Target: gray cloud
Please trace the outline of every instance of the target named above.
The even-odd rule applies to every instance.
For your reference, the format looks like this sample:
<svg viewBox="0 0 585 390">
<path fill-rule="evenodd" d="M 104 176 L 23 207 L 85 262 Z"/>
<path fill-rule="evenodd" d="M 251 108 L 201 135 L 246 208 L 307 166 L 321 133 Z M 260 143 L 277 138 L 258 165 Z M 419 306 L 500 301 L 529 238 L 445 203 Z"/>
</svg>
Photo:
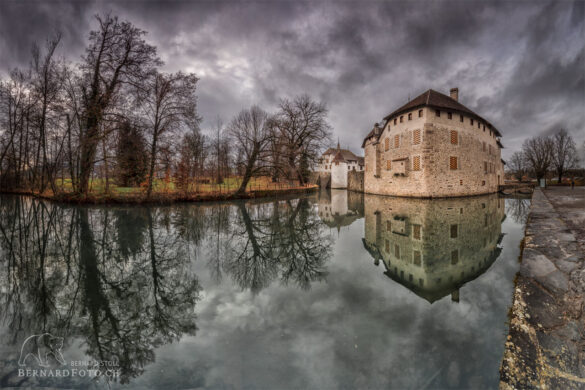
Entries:
<svg viewBox="0 0 585 390">
<path fill-rule="evenodd" d="M 157 46 L 167 70 L 188 70 L 201 76 L 199 103 L 205 126 L 210 126 L 218 115 L 226 121 L 239 110 L 252 104 L 259 104 L 270 110 L 275 109 L 278 99 L 304 93 L 327 102 L 336 139 L 358 152 L 361 140 L 373 124 L 395 108 L 429 88 L 445 92 L 451 87 L 459 86 L 461 101 L 495 124 L 504 135 L 504 158 L 518 148 L 526 137 L 565 127 L 581 145 L 585 139 L 584 22 L 585 11 L 583 2 L 464 2 L 460 1 L 426 2 L 180 2 L 70 2 L 10 2 L 0 5 L 0 73 L 5 73 L 15 66 L 26 66 L 32 41 L 41 41 L 55 29 L 65 34 L 61 53 L 73 61 L 80 59 L 90 29 L 95 26 L 92 16 L 97 13 L 111 12 L 130 21 L 149 32 L 148 39 Z"/>
</svg>

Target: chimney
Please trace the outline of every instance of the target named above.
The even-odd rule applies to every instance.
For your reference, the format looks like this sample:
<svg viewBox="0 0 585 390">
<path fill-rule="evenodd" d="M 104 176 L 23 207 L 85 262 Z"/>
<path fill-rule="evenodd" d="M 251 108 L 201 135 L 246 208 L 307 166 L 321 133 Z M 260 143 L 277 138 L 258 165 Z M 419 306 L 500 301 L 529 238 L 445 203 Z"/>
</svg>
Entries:
<svg viewBox="0 0 585 390">
<path fill-rule="evenodd" d="M 458 88 L 451 88 L 450 91 L 450 97 L 456 101 L 458 101 Z"/>
</svg>

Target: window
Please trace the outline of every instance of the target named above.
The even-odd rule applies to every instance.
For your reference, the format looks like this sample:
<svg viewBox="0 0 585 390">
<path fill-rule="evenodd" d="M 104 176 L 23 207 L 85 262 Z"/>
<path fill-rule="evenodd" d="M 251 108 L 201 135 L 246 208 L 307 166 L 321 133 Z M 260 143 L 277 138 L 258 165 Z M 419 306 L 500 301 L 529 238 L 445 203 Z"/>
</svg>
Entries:
<svg viewBox="0 0 585 390">
<path fill-rule="evenodd" d="M 477 124 L 478 130 L 481 126 L 481 125 L 479 121 L 478 120 Z"/>
<path fill-rule="evenodd" d="M 486 144 L 484 141 L 482 144 L 482 149 L 484 153 L 486 150 Z"/>
<path fill-rule="evenodd" d="M 485 186 L 486 182 L 485 180 L 482 180 L 482 186 Z"/>
<path fill-rule="evenodd" d="M 413 171 L 420 171 L 421 169 L 420 156 L 414 156 L 413 159 Z"/>
<path fill-rule="evenodd" d="M 389 159 L 387 160 L 386 161 L 386 168 L 387 170 L 391 170 L 391 160 Z"/>
<path fill-rule="evenodd" d="M 391 226 L 391 222 L 392 221 L 388 220 L 386 222 L 386 229 L 389 233 L 390 232 L 392 227 Z"/>
<path fill-rule="evenodd" d="M 400 144 L 400 140 L 399 135 L 395 135 L 394 140 L 394 146 L 395 148 L 399 148 Z"/>
<path fill-rule="evenodd" d="M 456 224 L 452 224 L 450 227 L 450 238 L 457 238 L 458 236 L 458 225 Z"/>
<path fill-rule="evenodd" d="M 421 130 L 419 129 L 417 129 L 413 131 L 413 145 L 417 145 L 421 143 Z"/>
<path fill-rule="evenodd" d="M 489 145 L 489 155 L 492 155 L 492 145 Z"/>
<path fill-rule="evenodd" d="M 422 265 L 421 264 L 421 252 L 417 250 L 414 250 L 413 253 L 413 263 L 418 266 Z"/>
<path fill-rule="evenodd" d="M 422 109 L 418 111 L 418 116 L 419 118 L 423 117 L 423 111 Z"/>
<path fill-rule="evenodd" d="M 451 130 L 450 133 L 450 140 L 451 144 L 456 145 L 458 145 L 458 132 L 455 130 Z"/>
<path fill-rule="evenodd" d="M 460 185 L 463 185 L 463 181 L 461 178 L 460 183 Z"/>
<path fill-rule="evenodd" d="M 487 162 L 485 160 L 484 162 L 484 173 L 487 174 L 488 172 Z"/>
<path fill-rule="evenodd" d="M 419 240 L 421 239 L 421 225 L 417 224 L 413 224 L 413 238 Z"/>
<path fill-rule="evenodd" d="M 450 112 L 446 115 L 448 115 L 448 119 L 452 119 L 452 113 Z"/>
<path fill-rule="evenodd" d="M 474 120 L 470 118 L 470 123 L 472 127 L 474 124 Z"/>
<path fill-rule="evenodd" d="M 387 151 L 389 150 L 389 140 L 390 142 L 389 138 L 386 138 L 384 142 L 384 146 L 386 152 Z"/>
<path fill-rule="evenodd" d="M 451 252 L 451 264 L 454 265 L 458 263 L 459 256 L 458 255 L 458 250 L 455 250 Z"/>
<path fill-rule="evenodd" d="M 485 133 L 485 123 L 483 126 L 483 130 Z"/>
<path fill-rule="evenodd" d="M 440 110 L 436 109 L 438 110 L 435 111 L 436 117 L 440 117 Z"/>
<path fill-rule="evenodd" d="M 451 171 L 452 170 L 457 170 L 458 168 L 458 158 L 454 156 L 450 156 L 449 163 Z"/>
<path fill-rule="evenodd" d="M 408 116 L 408 120 L 412 120 L 412 113 L 409 113 Z"/>
<path fill-rule="evenodd" d="M 397 123 L 397 118 L 395 118 L 394 121 L 394 125 L 398 124 Z"/>
<path fill-rule="evenodd" d="M 403 116 L 400 116 L 400 123 L 403 123 Z"/>
<path fill-rule="evenodd" d="M 388 254 L 390 251 L 390 243 L 388 239 L 386 239 L 385 242 L 385 250 Z"/>
<path fill-rule="evenodd" d="M 394 249 L 395 255 L 395 257 L 399 259 L 400 257 L 400 247 L 397 245 L 396 244 Z"/>
<path fill-rule="evenodd" d="M 462 115 L 460 115 L 460 122 L 464 122 L 464 116 Z"/>
</svg>

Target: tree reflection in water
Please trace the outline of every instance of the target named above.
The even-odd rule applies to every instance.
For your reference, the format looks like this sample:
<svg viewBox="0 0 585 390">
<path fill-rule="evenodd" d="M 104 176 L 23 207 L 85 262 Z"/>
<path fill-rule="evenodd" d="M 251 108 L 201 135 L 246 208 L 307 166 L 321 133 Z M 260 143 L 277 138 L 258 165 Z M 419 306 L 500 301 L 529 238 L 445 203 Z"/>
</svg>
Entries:
<svg viewBox="0 0 585 390">
<path fill-rule="evenodd" d="M 81 339 L 86 356 L 95 361 L 117 361 L 120 369 L 120 382 L 125 383 L 142 373 L 144 366 L 155 360 L 152 349 L 179 339 L 184 334 L 194 334 L 196 330 L 194 308 L 199 295 L 198 280 L 189 270 L 183 242 L 162 223 L 166 215 L 158 209 L 139 208 L 127 210 L 80 207 L 63 207 L 32 199 L 19 197 L 5 197 L 0 206 L 0 246 L 2 253 L 2 319 L 8 330 L 5 334 L 16 352 L 28 336 L 45 332 L 64 337 L 66 343 Z M 41 378 L 15 378 L 17 356 L 10 362 L 15 368 L 2 377 L 2 383 L 25 383 L 32 387 Z M 75 381 L 88 378 L 69 378 L 69 385 L 76 387 Z M 54 379 L 42 378 L 50 383 Z"/>
<path fill-rule="evenodd" d="M 21 344 L 28 336 L 47 332 L 65 338 L 65 348 L 74 348 L 73 344 L 79 341 L 88 360 L 119 362 L 121 384 L 143 373 L 144 367 L 155 360 L 154 348 L 179 340 L 185 334 L 194 335 L 196 331 L 195 307 L 200 291 L 199 281 L 192 271 L 191 259 L 198 260 L 202 251 L 215 280 L 220 281 L 225 274 L 241 288 L 257 293 L 275 281 L 308 290 L 312 282 L 323 280 L 327 275 L 326 264 L 331 255 L 332 238 L 324 235 L 322 223 L 313 211 L 311 202 L 304 198 L 266 202 L 230 203 L 207 206 L 181 205 L 170 207 L 76 207 L 59 205 L 25 197 L 3 196 L 0 206 L 0 297 L 1 317 L 5 328 L 3 344 L 11 347 L 11 358 L 5 362 L 0 384 L 5 385 L 88 387 L 92 380 L 85 378 L 21 378 L 16 376 L 18 355 Z"/>
</svg>

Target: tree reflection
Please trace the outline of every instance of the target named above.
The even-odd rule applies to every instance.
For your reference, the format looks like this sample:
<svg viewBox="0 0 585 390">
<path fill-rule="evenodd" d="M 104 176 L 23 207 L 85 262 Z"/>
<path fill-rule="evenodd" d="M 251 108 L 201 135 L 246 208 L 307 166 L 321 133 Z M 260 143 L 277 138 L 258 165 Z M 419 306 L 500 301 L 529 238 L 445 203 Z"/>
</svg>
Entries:
<svg viewBox="0 0 585 390">
<path fill-rule="evenodd" d="M 306 199 L 300 199 L 250 205 L 239 202 L 237 218 L 232 235 L 232 243 L 224 269 L 241 288 L 257 293 L 278 278 L 285 284 L 292 283 L 303 289 L 309 289 L 312 282 L 323 280 L 326 276 L 325 264 L 331 256 L 331 238 L 324 234 L 320 221 L 311 210 L 311 203 Z"/>
<path fill-rule="evenodd" d="M 527 221 L 528 216 L 530 207 L 530 198 L 515 198 L 509 197 L 506 208 L 507 208 L 507 214 L 509 214 L 516 223 L 524 225 Z"/>
<path fill-rule="evenodd" d="M 314 282 L 326 278 L 326 263 L 331 255 L 332 239 L 324 234 L 323 226 L 307 198 L 265 202 L 231 203 L 202 206 L 108 208 L 63 206 L 25 197 L 3 196 L 0 206 L 0 294 L 1 319 L 8 330 L 2 336 L 16 354 L 24 339 L 32 335 L 46 332 L 65 338 L 66 348 L 71 348 L 79 341 L 88 360 L 118 362 L 122 384 L 142 374 L 145 366 L 155 360 L 154 349 L 196 332 L 194 308 L 200 292 L 198 280 L 192 271 L 192 258 L 197 259 L 199 250 L 206 249 L 206 259 L 213 280 L 220 281 L 224 274 L 242 288 L 257 293 L 276 281 L 306 289 Z M 17 360 L 6 362 L 0 382 L 14 387 L 22 378 L 17 378 Z M 87 387 L 89 378 L 69 378 L 58 386 Z M 29 386 L 51 386 L 55 383 L 43 378 L 27 378 L 24 383 Z"/>
<path fill-rule="evenodd" d="M 68 340 L 80 338 L 89 357 L 94 360 L 116 361 L 119 365 L 122 384 L 141 374 L 145 365 L 154 361 L 154 348 L 177 340 L 184 334 L 194 334 L 196 330 L 194 308 L 199 292 L 198 280 L 189 270 L 184 242 L 177 235 L 169 234 L 168 214 L 157 209 L 132 209 L 128 211 L 86 208 L 72 208 L 53 206 L 41 201 L 9 196 L 0 206 L 0 248 L 4 272 L 1 281 L 2 320 L 9 328 L 10 344 L 17 348 L 27 336 L 44 332 L 63 336 Z M 2 378 L 3 384 L 21 378 Z"/>
</svg>

